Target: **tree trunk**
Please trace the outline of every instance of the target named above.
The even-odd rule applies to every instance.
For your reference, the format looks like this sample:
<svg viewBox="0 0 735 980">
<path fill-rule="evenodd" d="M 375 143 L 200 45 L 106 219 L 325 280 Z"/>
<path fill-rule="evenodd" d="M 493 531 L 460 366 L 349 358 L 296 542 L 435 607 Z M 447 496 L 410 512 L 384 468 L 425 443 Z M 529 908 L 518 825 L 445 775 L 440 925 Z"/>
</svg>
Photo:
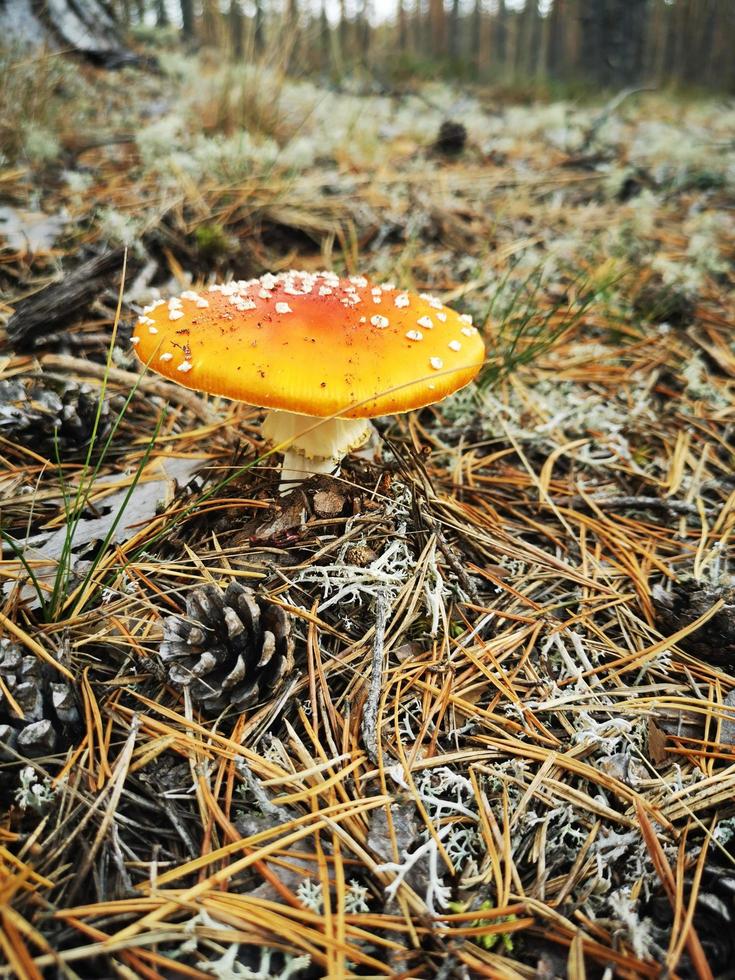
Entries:
<svg viewBox="0 0 735 980">
<path fill-rule="evenodd" d="M 564 0 L 554 0 L 547 17 L 549 24 L 547 71 L 551 77 L 558 78 L 565 74 L 567 66 L 563 62 L 564 35 L 568 27 L 565 16 L 565 5 Z"/>
<path fill-rule="evenodd" d="M 481 9 L 478 36 L 478 64 L 480 79 L 485 80 L 492 75 L 498 75 L 495 49 L 497 24 L 495 20 L 488 12 Z"/>
<path fill-rule="evenodd" d="M 583 76 L 589 80 L 601 83 L 605 73 L 603 60 L 602 47 L 603 24 L 607 15 L 607 0 L 599 0 L 599 4 L 588 4 L 582 3 L 579 8 L 580 39 L 579 64 Z"/>
<path fill-rule="evenodd" d="M 498 76 L 505 74 L 507 63 L 507 35 L 508 31 L 507 18 L 507 13 L 504 0 L 499 0 L 497 12 L 494 18 L 493 31 L 493 53 L 494 73 Z"/>
<path fill-rule="evenodd" d="M 339 18 L 338 34 L 340 57 L 341 64 L 344 68 L 345 61 L 348 57 L 349 35 L 349 24 L 348 20 L 345 0 L 340 0 L 339 5 L 339 9 L 340 13 Z"/>
<path fill-rule="evenodd" d="M 422 7 L 422 0 L 414 0 L 413 5 L 413 14 L 411 18 L 411 42 L 410 46 L 411 52 L 415 55 L 427 48 L 424 44 L 426 32 L 426 25 Z"/>
<path fill-rule="evenodd" d="M 286 21 L 286 34 L 285 39 L 286 56 L 284 67 L 286 71 L 298 60 L 298 54 L 300 46 L 300 18 L 298 0 L 287 0 Z"/>
<path fill-rule="evenodd" d="M 205 46 L 215 46 L 219 40 L 220 14 L 218 5 L 216 0 L 203 0 L 202 9 L 201 32 L 201 39 Z"/>
<path fill-rule="evenodd" d="M 371 0 L 362 0 L 359 10 L 358 19 L 358 41 L 360 49 L 360 61 L 365 65 L 369 64 L 369 60 L 371 51 L 372 33 L 370 19 L 372 9 L 371 4 Z"/>
<path fill-rule="evenodd" d="M 641 81 L 644 73 L 645 53 L 647 42 L 647 31 L 649 20 L 649 0 L 627 0 L 624 5 L 621 0 L 616 1 L 614 13 L 615 18 L 625 15 L 619 26 L 620 33 L 616 40 L 617 46 L 613 59 L 618 75 L 615 83 L 624 86 L 630 86 Z"/>
<path fill-rule="evenodd" d="M 714 60 L 712 56 L 716 46 L 716 10 L 717 0 L 702 0 L 701 6 L 698 11 L 697 38 L 696 52 L 693 51 L 688 66 L 689 81 L 693 83 L 701 82 L 705 80 L 714 80 L 712 73 L 713 64 Z"/>
<path fill-rule="evenodd" d="M 321 0 L 319 20 L 319 38 L 322 64 L 326 67 L 330 65 L 331 57 L 331 32 L 327 14 L 325 0 Z"/>
<path fill-rule="evenodd" d="M 194 15 L 193 0 L 180 0 L 180 5 L 182 21 L 182 31 L 185 39 L 188 41 L 194 40 Z"/>
<path fill-rule="evenodd" d="M 263 0 L 255 0 L 254 27 L 254 46 L 256 54 L 260 55 L 264 52 L 265 46 L 265 21 L 263 4 Z"/>
<path fill-rule="evenodd" d="M 549 51 L 550 39 L 551 17 L 550 10 L 546 14 L 543 18 L 538 18 L 540 25 L 540 31 L 538 37 L 537 47 L 534 53 L 534 71 L 537 79 L 548 77 Z"/>
<path fill-rule="evenodd" d="M 515 11 L 511 11 L 506 18 L 506 41 L 505 50 L 506 78 L 515 79 L 517 68 L 520 14 Z"/>
<path fill-rule="evenodd" d="M 106 0 L 57 0 L 53 3 L 40 3 L 35 0 L 0 0 L 0 36 L 3 40 L 33 47 L 45 46 L 53 50 L 72 51 L 103 67 L 114 68 L 140 63 L 141 59 L 127 48 L 122 35 L 122 29 Z"/>
<path fill-rule="evenodd" d="M 713 11 L 711 28 L 713 39 L 712 50 L 707 59 L 707 67 L 705 79 L 708 83 L 731 93 L 735 92 L 735 59 L 732 52 L 735 29 L 735 9 L 729 0 L 720 0 Z"/>
<path fill-rule="evenodd" d="M 168 26 L 169 22 L 168 14 L 165 3 L 165 0 L 156 0 L 155 6 L 156 16 L 156 23 L 159 28 Z"/>
<path fill-rule="evenodd" d="M 405 0 L 399 0 L 398 9 L 398 47 L 400 52 L 403 53 L 407 50 L 408 44 L 407 17 L 406 17 Z"/>
<path fill-rule="evenodd" d="M 649 15 L 650 19 L 647 31 L 647 38 L 645 62 L 645 71 L 646 77 L 660 84 L 662 76 L 662 63 L 665 39 L 665 25 L 666 21 L 663 0 L 654 0 Z"/>
<path fill-rule="evenodd" d="M 586 77 L 597 84 L 610 87 L 623 87 L 639 82 L 643 70 L 648 8 L 648 0 L 596 0 L 595 4 L 584 4 L 581 8 L 582 70 Z"/>
<path fill-rule="evenodd" d="M 443 0 L 430 0 L 431 47 L 432 54 L 436 57 L 446 54 L 446 21 Z"/>
<path fill-rule="evenodd" d="M 538 36 L 539 20 L 538 4 L 537 0 L 526 0 L 526 5 L 522 15 L 519 15 L 521 20 L 520 27 L 519 59 L 518 68 L 523 78 L 528 78 L 534 74 L 539 40 Z"/>
<path fill-rule="evenodd" d="M 234 61 L 238 61 L 242 59 L 244 47 L 244 20 L 242 11 L 239 0 L 230 0 L 230 5 L 228 17 L 229 21 L 230 39 L 232 57 Z"/>
<path fill-rule="evenodd" d="M 481 0 L 475 0 L 473 9 L 472 20 L 471 52 L 475 76 L 479 76 L 482 64 L 481 57 L 481 32 L 483 25 L 482 9 Z"/>
<path fill-rule="evenodd" d="M 459 15 L 460 11 L 460 0 L 452 0 L 449 28 L 448 49 L 449 56 L 452 62 L 458 62 L 460 54 L 459 46 L 459 41 L 460 19 Z"/>
</svg>

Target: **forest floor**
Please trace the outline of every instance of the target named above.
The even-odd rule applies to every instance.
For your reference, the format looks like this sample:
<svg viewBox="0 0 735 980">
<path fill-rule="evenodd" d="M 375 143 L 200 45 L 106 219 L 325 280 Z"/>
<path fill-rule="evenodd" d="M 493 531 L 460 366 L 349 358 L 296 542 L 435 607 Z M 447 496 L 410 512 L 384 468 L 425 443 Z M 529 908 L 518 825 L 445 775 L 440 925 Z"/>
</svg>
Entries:
<svg viewBox="0 0 735 980">
<path fill-rule="evenodd" d="M 0 330 L 0 493 L 3 537 L 0 666 L 0 977 L 581 977 L 732 976 L 735 949 L 735 587 L 727 566 L 734 522 L 735 103 L 679 100 L 651 91 L 613 103 L 514 105 L 436 85 L 389 93 L 284 80 L 276 71 L 161 54 L 161 74 L 130 69 L 105 74 L 59 57 L 11 56 L 0 63 Z M 230 276 L 242 279 L 288 268 L 331 269 L 434 293 L 485 331 L 489 360 L 477 383 L 435 407 L 380 423 L 377 451 L 348 458 L 341 473 L 279 498 L 276 469 L 258 435 L 258 410 L 204 398 L 139 371 L 128 340 L 144 304 Z M 219 697 L 205 704 L 161 656 L 199 620 L 213 629 L 235 581 L 250 587 L 294 640 L 293 668 L 238 711 Z"/>
</svg>

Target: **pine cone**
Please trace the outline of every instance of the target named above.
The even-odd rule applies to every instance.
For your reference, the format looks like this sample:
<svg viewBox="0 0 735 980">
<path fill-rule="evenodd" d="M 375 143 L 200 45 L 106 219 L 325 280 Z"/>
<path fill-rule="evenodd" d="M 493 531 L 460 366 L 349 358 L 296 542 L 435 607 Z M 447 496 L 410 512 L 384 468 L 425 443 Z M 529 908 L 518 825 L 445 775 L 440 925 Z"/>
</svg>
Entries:
<svg viewBox="0 0 735 980">
<path fill-rule="evenodd" d="M 690 294 L 681 288 L 677 288 L 664 282 L 661 276 L 652 276 L 633 294 L 633 309 L 641 318 L 657 323 L 666 322 L 676 327 L 686 327 L 694 320 L 696 305 Z"/>
<path fill-rule="evenodd" d="M 434 145 L 435 150 L 439 153 L 449 156 L 455 156 L 460 154 L 464 150 L 467 138 L 467 131 L 465 126 L 461 123 L 450 120 L 446 120 L 441 123 Z"/>
<path fill-rule="evenodd" d="M 735 961 L 735 876 L 732 863 L 728 862 L 726 857 L 713 857 L 713 849 L 709 850 L 707 866 L 704 870 L 698 895 L 693 924 L 701 943 L 709 965 L 714 975 L 721 978 L 733 976 L 732 968 Z M 670 934 L 673 918 L 670 903 L 667 898 L 660 895 L 652 899 L 646 912 L 667 939 Z M 694 976 L 694 972 L 684 959 L 677 970 L 677 975 L 684 977 Z M 686 884 L 687 894 L 692 883 L 688 874 Z"/>
<path fill-rule="evenodd" d="M 21 647 L 9 639 L 0 639 L 0 677 L 3 683 L 0 687 L 0 743 L 4 743 L 23 756 L 36 757 L 50 753 L 57 749 L 65 728 L 79 722 L 79 716 L 73 689 L 60 675 L 33 655 L 25 655 Z M 19 717 L 13 705 L 13 701 L 21 708 L 24 718 Z M 15 758 L 9 753 L 5 753 L 6 758 Z M 0 744 L 0 759 L 3 754 Z"/>
<path fill-rule="evenodd" d="M 48 386 L 42 378 L 24 382 L 15 378 L 0 382 L 0 435 L 9 440 L 30 448 L 53 460 L 56 456 L 56 442 L 60 457 L 87 448 L 92 437 L 99 401 L 97 394 L 91 387 L 70 382 L 62 385 L 59 390 Z M 110 402 L 104 398 L 96 438 L 98 443 L 103 443 L 112 428 L 115 412 L 111 410 Z M 121 400 L 118 395 L 114 400 L 116 410 Z"/>
<path fill-rule="evenodd" d="M 192 698 L 207 713 L 218 713 L 229 706 L 239 710 L 276 692 L 283 677 L 293 667 L 293 640 L 290 633 L 290 617 L 278 605 L 233 581 L 224 592 L 216 585 L 206 585 L 193 589 L 186 599 L 187 617 L 171 616 L 164 621 L 164 637 L 159 654 L 166 665 L 170 682 L 178 689 L 188 687 Z"/>
<path fill-rule="evenodd" d="M 711 587 L 687 578 L 675 584 L 669 592 L 660 587 L 654 588 L 653 595 L 657 628 L 666 635 L 675 633 L 703 615 L 720 599 L 724 599 L 724 604 L 720 610 L 698 629 L 679 642 L 681 648 L 706 662 L 716 664 L 735 671 L 735 587 Z"/>
</svg>

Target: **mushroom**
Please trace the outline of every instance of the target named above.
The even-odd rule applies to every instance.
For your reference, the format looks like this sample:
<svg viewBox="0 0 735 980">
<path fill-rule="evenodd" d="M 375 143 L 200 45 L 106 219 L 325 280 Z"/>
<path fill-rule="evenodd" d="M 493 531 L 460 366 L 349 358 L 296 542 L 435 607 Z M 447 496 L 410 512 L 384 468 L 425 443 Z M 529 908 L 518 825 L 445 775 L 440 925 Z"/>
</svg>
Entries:
<svg viewBox="0 0 735 980">
<path fill-rule="evenodd" d="M 161 299 L 143 311 L 131 338 L 139 358 L 156 372 L 189 388 L 270 409 L 263 424 L 263 434 L 277 449 L 284 448 L 281 485 L 318 473 L 333 473 L 346 453 L 362 445 L 371 435 L 371 417 L 409 411 L 438 401 L 473 380 L 484 360 L 484 344 L 470 317 L 457 314 L 432 296 L 400 290 L 389 284 L 373 285 L 361 276 L 341 278 L 332 272 L 290 272 L 211 286 L 198 291 L 188 290 L 166 302 Z"/>
</svg>

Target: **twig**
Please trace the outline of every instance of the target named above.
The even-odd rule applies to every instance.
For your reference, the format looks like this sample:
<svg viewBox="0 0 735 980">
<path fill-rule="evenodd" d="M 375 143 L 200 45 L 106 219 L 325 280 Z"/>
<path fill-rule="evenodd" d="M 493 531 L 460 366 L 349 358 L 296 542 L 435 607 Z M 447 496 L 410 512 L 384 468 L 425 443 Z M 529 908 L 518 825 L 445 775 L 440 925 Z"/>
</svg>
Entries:
<svg viewBox="0 0 735 980">
<path fill-rule="evenodd" d="M 605 123 L 620 107 L 625 100 L 634 95 L 643 92 L 655 91 L 655 86 L 637 86 L 623 89 L 607 102 L 600 112 L 594 117 L 585 132 L 584 139 L 579 151 L 584 151 L 589 147 L 598 131 Z"/>
<path fill-rule="evenodd" d="M 476 588 L 469 575 L 451 546 L 444 538 L 443 534 L 437 532 L 437 544 L 445 559 L 460 583 L 464 592 L 472 602 L 480 603 L 480 597 Z"/>
<path fill-rule="evenodd" d="M 678 515 L 690 515 L 699 516 L 700 511 L 696 504 L 644 496 L 627 496 L 611 497 L 603 495 L 594 495 L 587 497 L 579 495 L 567 498 L 553 498 L 554 505 L 560 507 L 589 507 L 592 502 L 602 509 L 619 509 L 632 508 L 662 510 Z M 709 509 L 705 509 L 705 513 L 711 512 Z"/>
<path fill-rule="evenodd" d="M 378 760 L 377 717 L 383 677 L 384 642 L 388 608 L 385 592 L 380 591 L 376 599 L 376 616 L 371 669 L 370 688 L 363 712 L 361 727 L 361 732 L 368 755 L 373 763 L 377 764 Z"/>
<path fill-rule="evenodd" d="M 481 605 L 481 599 L 475 586 L 465 568 L 450 544 L 446 540 L 442 528 L 427 507 L 421 509 L 421 515 L 427 526 L 436 537 L 437 545 L 448 565 L 460 584 L 464 592 L 471 602 L 477 605 Z"/>
<path fill-rule="evenodd" d="M 236 762 L 236 767 L 247 787 L 254 797 L 257 805 L 265 816 L 277 819 L 285 823 L 293 819 L 293 815 L 286 809 L 273 803 L 259 780 L 242 757 L 237 757 Z"/>
</svg>

